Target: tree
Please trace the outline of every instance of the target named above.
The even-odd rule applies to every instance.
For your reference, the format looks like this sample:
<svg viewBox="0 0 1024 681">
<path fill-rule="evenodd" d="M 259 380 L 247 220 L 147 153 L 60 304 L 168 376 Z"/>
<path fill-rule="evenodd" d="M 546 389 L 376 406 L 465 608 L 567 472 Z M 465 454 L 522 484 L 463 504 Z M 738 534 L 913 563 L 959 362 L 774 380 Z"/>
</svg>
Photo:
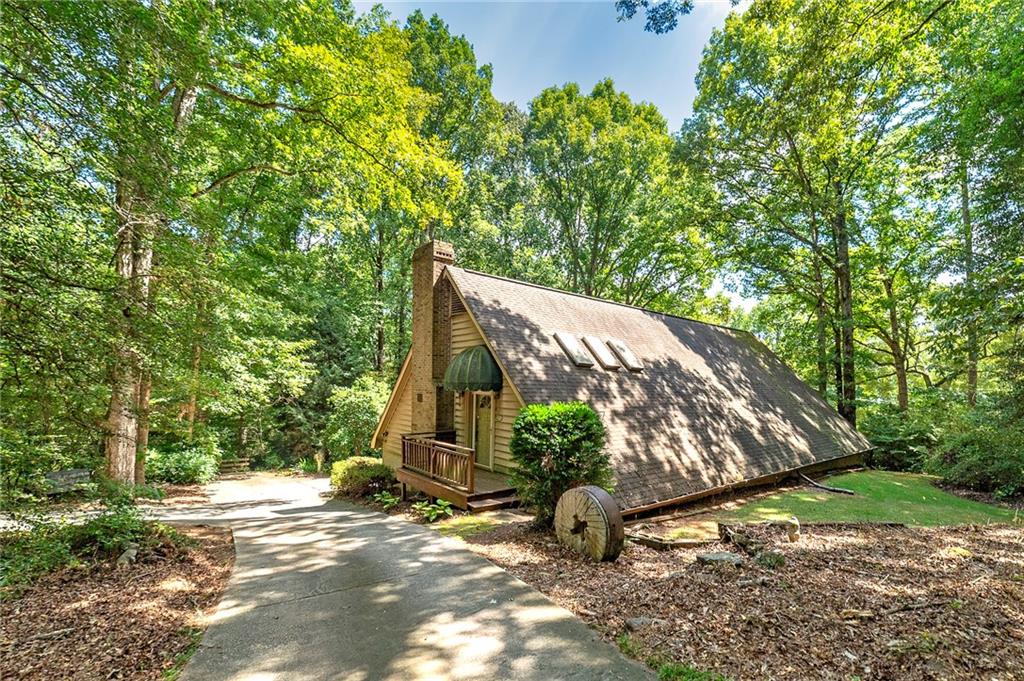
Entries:
<svg viewBox="0 0 1024 681">
<path fill-rule="evenodd" d="M 803 288 L 819 309 L 818 320 L 831 312 L 834 341 L 833 361 L 840 414 L 855 424 L 857 392 L 855 366 L 854 273 L 850 252 L 859 235 L 855 209 L 861 184 L 873 161 L 892 153 L 904 144 L 900 124 L 911 112 L 931 61 L 929 46 L 915 36 L 947 4 L 942 2 L 887 5 L 881 12 L 871 3 L 789 1 L 756 3 L 742 15 L 730 15 L 723 30 L 715 32 L 705 53 L 698 77 L 699 90 L 692 127 L 708 139 L 708 165 L 726 208 L 743 228 L 740 239 L 752 246 L 743 253 L 764 255 L 765 269 L 783 277 L 792 267 L 772 268 L 772 261 L 809 263 L 795 270 L 803 282 L 787 281 L 789 289 Z"/>
<path fill-rule="evenodd" d="M 438 182 L 453 169 L 419 133 L 421 92 L 409 83 L 405 37 L 376 14 L 357 23 L 347 8 L 314 0 L 290 6 L 142 4 L 72 6 L 60 3 L 9 3 L 4 6 L 3 123 L 15 138 L 14 152 L 27 159 L 28 150 L 38 150 L 61 167 L 65 177 L 90 185 L 90 209 L 105 237 L 116 285 L 106 292 L 109 308 L 107 370 L 109 397 L 103 428 L 108 474 L 121 482 L 134 482 L 138 444 L 146 442 L 152 371 L 161 359 L 150 352 L 162 342 L 153 332 L 176 311 L 159 309 L 165 283 L 181 285 L 161 271 L 164 263 L 186 261 L 199 242 L 219 243 L 221 233 L 247 238 L 252 216 L 276 186 L 285 185 L 304 202 L 313 200 L 320 215 L 357 200 L 371 206 L 383 196 L 415 213 L 424 207 L 412 202 L 409 188 Z M 294 244 L 296 235 L 318 230 L 309 210 L 291 216 L 275 233 Z"/>
<path fill-rule="evenodd" d="M 370 439 L 384 409 L 390 394 L 390 384 L 374 374 L 366 374 L 355 381 L 351 387 L 338 389 L 330 397 L 331 410 L 326 441 L 327 446 L 335 457 L 346 458 L 350 456 L 362 456 L 365 449 L 369 447 Z"/>
<path fill-rule="evenodd" d="M 563 267 L 564 287 L 592 296 L 609 297 L 633 305 L 671 308 L 697 296 L 706 280 L 706 251 L 694 225 L 687 218 L 687 197 L 684 178 L 671 172 L 672 143 L 662 117 L 651 104 L 634 104 L 608 80 L 598 83 L 590 95 L 583 95 L 576 84 L 546 90 L 531 102 L 526 151 L 538 187 L 537 208 L 540 220 L 549 226 L 551 257 Z"/>
</svg>

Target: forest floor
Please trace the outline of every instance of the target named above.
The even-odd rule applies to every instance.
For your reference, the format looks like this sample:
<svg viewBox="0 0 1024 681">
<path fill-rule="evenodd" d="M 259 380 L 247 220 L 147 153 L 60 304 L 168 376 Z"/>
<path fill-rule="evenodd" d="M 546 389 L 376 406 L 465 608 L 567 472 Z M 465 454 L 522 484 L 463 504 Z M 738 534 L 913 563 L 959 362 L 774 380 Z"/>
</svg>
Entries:
<svg viewBox="0 0 1024 681">
<path fill-rule="evenodd" d="M 83 568 L 68 568 L 44 576 L 16 598 L 0 602 L 0 678 L 26 680 L 63 679 L 174 679 L 198 642 L 204 626 L 203 619 L 218 602 L 230 576 L 235 557 L 231 530 L 222 527 L 182 526 L 175 529 L 193 540 L 185 545 L 171 545 L 141 556 L 137 562 L 122 567 L 108 561 Z"/>
<path fill-rule="evenodd" d="M 1024 669 L 1024 528 L 1003 525 L 918 528 L 877 526 L 859 527 L 807 527 L 798 543 L 788 543 L 783 528 L 756 524 L 744 529 L 785 557 L 784 565 L 768 570 L 744 555 L 741 566 L 698 564 L 696 555 L 718 551 L 739 551 L 734 545 L 717 543 L 659 551 L 629 542 L 616 563 L 587 563 L 526 521 L 495 523 L 483 531 L 460 534 L 468 546 L 569 609 L 625 651 L 657 669 L 674 663 L 693 670 L 710 670 L 731 679 L 1013 679 Z M 710 674 L 691 678 L 720 678 Z"/>
</svg>

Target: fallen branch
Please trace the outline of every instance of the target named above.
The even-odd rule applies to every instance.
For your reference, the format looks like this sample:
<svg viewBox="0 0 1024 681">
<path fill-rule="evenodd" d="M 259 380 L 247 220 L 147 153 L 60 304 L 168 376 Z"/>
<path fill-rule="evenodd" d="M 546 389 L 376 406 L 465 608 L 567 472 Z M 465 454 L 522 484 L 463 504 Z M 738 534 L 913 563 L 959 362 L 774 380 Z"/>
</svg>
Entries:
<svg viewBox="0 0 1024 681">
<path fill-rule="evenodd" d="M 803 473 L 799 473 L 800 477 L 809 484 L 817 488 L 830 492 L 851 495 L 855 495 L 854 491 L 849 489 L 836 487 L 827 486 L 817 482 Z"/>
<path fill-rule="evenodd" d="M 953 599 L 948 599 L 941 601 L 929 601 L 905 604 L 891 608 L 880 613 L 881 617 L 905 611 L 910 611 L 936 607 L 942 607 L 951 604 Z"/>
<path fill-rule="evenodd" d="M 23 643 L 26 643 L 38 640 L 46 640 L 56 638 L 58 638 L 74 631 L 74 627 L 72 627 L 35 635 L 24 640 Z"/>
<path fill-rule="evenodd" d="M 635 543 L 657 550 L 669 550 L 677 548 L 697 546 L 715 543 L 718 539 L 708 539 L 686 538 L 669 540 L 656 536 L 638 533 L 631 533 L 626 535 L 627 539 Z"/>
</svg>

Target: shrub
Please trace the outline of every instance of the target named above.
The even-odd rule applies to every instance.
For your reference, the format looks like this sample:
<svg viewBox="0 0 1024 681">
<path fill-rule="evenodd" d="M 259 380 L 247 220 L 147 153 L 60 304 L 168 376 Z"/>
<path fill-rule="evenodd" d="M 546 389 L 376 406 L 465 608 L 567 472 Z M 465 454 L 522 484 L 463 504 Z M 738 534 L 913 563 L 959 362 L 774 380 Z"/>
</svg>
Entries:
<svg viewBox="0 0 1024 681">
<path fill-rule="evenodd" d="M 518 466 L 509 478 L 521 500 L 536 512 L 537 522 L 543 526 L 550 526 L 553 520 L 555 507 L 561 495 L 572 487 L 591 484 L 610 489 L 612 481 L 612 472 L 608 456 L 605 450 L 605 429 L 598 414 L 589 406 L 580 402 L 530 405 L 521 410 L 513 425 L 513 433 L 510 445 L 512 457 Z"/>
<path fill-rule="evenodd" d="M 861 430 L 876 448 L 865 459 L 865 464 L 872 467 L 899 471 L 920 470 L 924 461 L 938 441 L 938 430 L 927 418 L 923 418 L 916 412 L 911 416 L 892 407 L 885 407 L 868 414 L 860 423 Z"/>
<path fill-rule="evenodd" d="M 358 378 L 352 386 L 335 390 L 329 400 L 331 410 L 328 420 L 325 441 L 332 454 L 336 457 L 360 456 L 369 450 L 370 439 L 387 402 L 390 391 L 389 385 L 376 374 L 368 374 Z"/>
<path fill-rule="evenodd" d="M 330 483 L 332 488 L 340 494 L 351 496 L 366 496 L 386 490 L 394 484 L 395 478 L 392 469 L 376 457 L 352 457 L 337 462 L 332 465 Z"/>
<path fill-rule="evenodd" d="M 310 457 L 303 457 L 295 464 L 294 468 L 296 472 L 313 475 L 319 473 L 320 467 L 315 459 Z"/>
<path fill-rule="evenodd" d="M 186 446 L 180 445 L 159 449 L 155 448 L 148 451 L 146 461 L 146 475 L 148 481 L 180 484 L 189 484 L 193 483 L 204 484 L 212 480 L 217 473 L 220 459 L 219 449 L 215 445 L 205 444 L 206 445 Z"/>
<path fill-rule="evenodd" d="M 140 512 L 130 503 L 114 503 L 98 515 L 80 524 L 71 524 L 45 515 L 21 520 L 31 529 L 4 533 L 0 537 L 0 588 L 8 595 L 29 584 L 44 574 L 64 567 L 78 565 L 88 561 L 115 558 L 130 544 L 145 545 L 166 531 L 162 526 L 144 520 Z"/>
<path fill-rule="evenodd" d="M 0 426 L 0 501 L 4 507 L 12 507 L 17 505 L 45 500 L 49 486 L 45 478 L 45 473 L 74 468 L 93 468 L 97 461 L 84 454 L 74 452 L 75 445 L 60 437 L 28 437 L 12 429 Z"/>
<path fill-rule="evenodd" d="M 997 498 L 1024 496 L 1024 426 L 987 421 L 971 423 L 963 432 L 949 436 L 927 461 L 925 467 L 928 472 L 941 476 L 947 483 L 993 493 Z"/>
</svg>

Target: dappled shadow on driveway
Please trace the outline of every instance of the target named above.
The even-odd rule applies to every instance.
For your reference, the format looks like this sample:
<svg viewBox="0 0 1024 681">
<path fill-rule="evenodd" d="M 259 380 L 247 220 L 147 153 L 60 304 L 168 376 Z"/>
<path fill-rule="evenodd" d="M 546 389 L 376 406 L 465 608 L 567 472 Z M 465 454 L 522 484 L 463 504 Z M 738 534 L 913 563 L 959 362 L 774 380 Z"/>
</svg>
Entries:
<svg viewBox="0 0 1024 681">
<path fill-rule="evenodd" d="M 195 656 L 185 670 L 185 680 L 300 679 L 647 679 L 649 673 L 626 659 L 573 616 L 515 578 L 465 548 L 460 542 L 440 536 L 432 530 L 340 501 L 323 502 L 309 494 L 291 504 L 262 506 L 240 511 L 241 500 L 227 502 L 227 514 L 214 507 L 193 516 L 195 522 L 230 522 L 235 534 L 237 555 L 234 577 Z"/>
</svg>

